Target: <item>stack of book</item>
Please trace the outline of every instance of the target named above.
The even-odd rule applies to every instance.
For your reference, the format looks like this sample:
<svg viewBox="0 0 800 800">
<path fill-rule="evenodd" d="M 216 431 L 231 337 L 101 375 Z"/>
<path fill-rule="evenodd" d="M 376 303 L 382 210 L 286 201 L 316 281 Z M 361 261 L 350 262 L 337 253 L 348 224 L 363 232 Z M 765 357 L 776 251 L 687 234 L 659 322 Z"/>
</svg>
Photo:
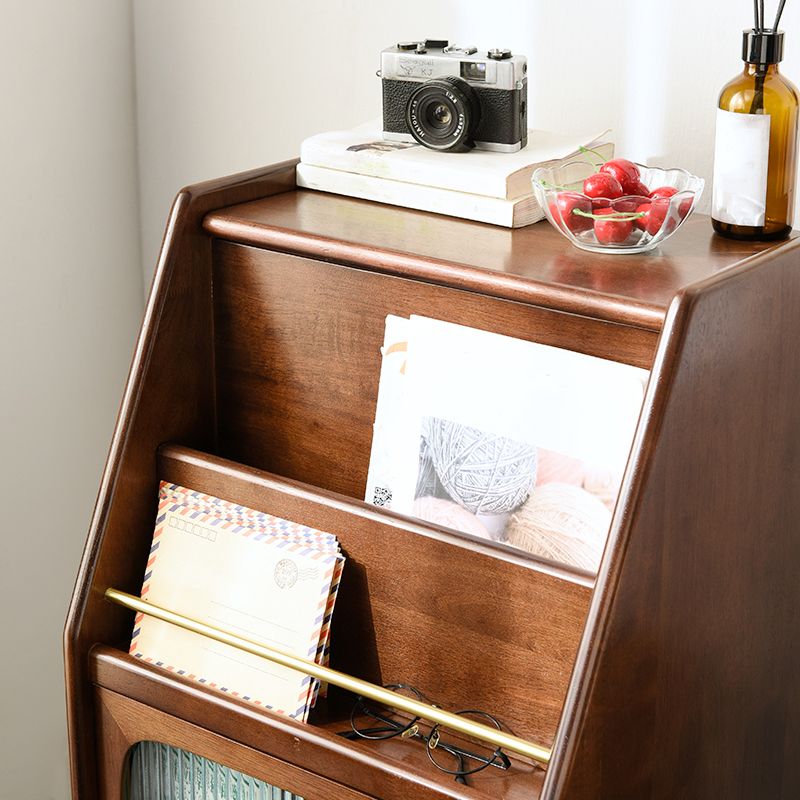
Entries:
<svg viewBox="0 0 800 800">
<path fill-rule="evenodd" d="M 344 562 L 336 536 L 173 484 L 161 483 L 155 530 L 140 597 L 148 602 L 318 663 L 327 663 L 331 618 Z M 137 614 L 129 652 L 134 656 L 219 691 L 304 722 L 319 693 L 319 684 L 305 675 L 145 615 Z"/>
<path fill-rule="evenodd" d="M 563 134 L 533 130 L 529 131 L 528 145 L 514 154 L 474 150 L 464 153 L 437 152 L 417 144 L 385 141 L 377 122 L 350 130 L 327 132 L 307 138 L 301 146 L 301 161 L 297 169 L 297 186 L 509 227 L 520 227 L 542 220 L 545 214 L 532 193 L 531 178 L 535 168 L 559 160 L 582 157 L 582 148 L 589 148 L 597 154 L 588 156 L 599 163 L 613 157 L 613 145 L 605 141 L 607 132 L 592 136 Z"/>
</svg>

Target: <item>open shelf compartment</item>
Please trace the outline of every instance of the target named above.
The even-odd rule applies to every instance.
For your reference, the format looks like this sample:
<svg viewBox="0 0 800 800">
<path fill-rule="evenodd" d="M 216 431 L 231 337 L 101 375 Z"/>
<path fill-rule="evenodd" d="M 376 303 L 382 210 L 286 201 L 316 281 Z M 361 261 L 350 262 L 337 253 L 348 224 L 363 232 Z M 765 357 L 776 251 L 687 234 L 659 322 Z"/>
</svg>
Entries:
<svg viewBox="0 0 800 800">
<path fill-rule="evenodd" d="M 588 606 L 592 581 L 586 575 L 539 561 L 523 553 L 383 512 L 366 504 L 183 447 L 169 445 L 159 450 L 159 478 L 337 535 L 347 560 L 332 625 L 331 667 L 379 685 L 399 682 L 415 684 L 444 709 L 479 708 L 496 715 L 514 733 L 549 747 L 552 743 Z M 327 732 L 317 747 L 330 747 L 330 730 L 345 730 L 353 698 L 331 687 L 329 700 L 322 701 L 306 727 Z M 409 753 L 394 764 L 395 772 L 431 772 L 422 748 L 415 742 L 367 744 L 366 748 L 387 755 L 387 762 Z M 134 671 L 141 684 L 158 668 L 125 666 L 130 657 L 103 652 L 100 675 Z M 512 757 L 514 765 L 504 780 L 528 791 L 543 775 L 519 757 Z M 471 783 L 496 786 L 498 777 L 481 773 Z M 101 685 L 117 691 L 120 684 L 106 677 Z M 435 771 L 432 777 L 441 783 L 453 780 Z M 171 675 L 158 678 L 160 683 L 182 681 Z M 351 749 L 351 743 L 339 740 L 336 750 Z M 145 535 L 142 558 L 146 560 L 149 541 Z M 271 754 L 273 746 L 262 738 L 262 747 Z"/>
</svg>

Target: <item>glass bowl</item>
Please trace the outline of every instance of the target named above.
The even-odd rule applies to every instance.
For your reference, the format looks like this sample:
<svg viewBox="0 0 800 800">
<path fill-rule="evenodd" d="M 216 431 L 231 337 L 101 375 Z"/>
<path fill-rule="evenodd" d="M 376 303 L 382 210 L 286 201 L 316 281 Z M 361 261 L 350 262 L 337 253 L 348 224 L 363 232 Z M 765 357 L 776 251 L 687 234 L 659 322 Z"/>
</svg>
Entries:
<svg viewBox="0 0 800 800">
<path fill-rule="evenodd" d="M 582 192 L 584 179 L 597 171 L 597 166 L 586 161 L 572 161 L 535 169 L 532 178 L 533 190 L 550 223 L 576 246 L 585 250 L 604 253 L 642 253 L 654 248 L 674 234 L 691 214 L 696 206 L 704 188 L 704 180 L 680 168 L 664 169 L 639 165 L 641 183 L 651 191 L 660 187 L 674 187 L 678 192 L 668 198 L 653 199 L 640 195 L 628 195 L 617 199 L 591 198 Z M 638 211 L 645 203 L 652 203 L 647 211 Z M 608 216 L 607 220 L 596 217 Z"/>
</svg>

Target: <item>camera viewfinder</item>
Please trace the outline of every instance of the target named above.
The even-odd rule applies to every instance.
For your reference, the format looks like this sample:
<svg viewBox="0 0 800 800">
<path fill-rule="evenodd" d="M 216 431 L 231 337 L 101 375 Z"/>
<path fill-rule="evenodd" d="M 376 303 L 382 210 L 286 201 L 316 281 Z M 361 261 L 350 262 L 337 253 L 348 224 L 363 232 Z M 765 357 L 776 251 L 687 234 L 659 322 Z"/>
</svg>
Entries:
<svg viewBox="0 0 800 800">
<path fill-rule="evenodd" d="M 486 80 L 486 62 L 467 62 L 465 61 L 460 63 L 460 71 L 461 77 L 469 80 L 484 81 Z"/>
</svg>

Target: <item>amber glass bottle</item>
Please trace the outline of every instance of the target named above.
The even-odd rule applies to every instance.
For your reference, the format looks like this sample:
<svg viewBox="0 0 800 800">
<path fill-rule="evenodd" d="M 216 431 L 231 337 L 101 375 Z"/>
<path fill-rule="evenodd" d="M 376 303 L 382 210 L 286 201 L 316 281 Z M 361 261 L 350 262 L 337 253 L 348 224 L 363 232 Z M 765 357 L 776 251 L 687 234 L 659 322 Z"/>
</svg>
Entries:
<svg viewBox="0 0 800 800">
<path fill-rule="evenodd" d="M 784 238 L 791 231 L 794 207 L 798 114 L 798 92 L 794 85 L 780 74 L 778 65 L 783 55 L 783 31 L 744 30 L 743 42 L 744 71 L 723 88 L 718 102 L 712 209 L 712 224 L 717 233 L 736 239 L 765 240 Z"/>
</svg>

